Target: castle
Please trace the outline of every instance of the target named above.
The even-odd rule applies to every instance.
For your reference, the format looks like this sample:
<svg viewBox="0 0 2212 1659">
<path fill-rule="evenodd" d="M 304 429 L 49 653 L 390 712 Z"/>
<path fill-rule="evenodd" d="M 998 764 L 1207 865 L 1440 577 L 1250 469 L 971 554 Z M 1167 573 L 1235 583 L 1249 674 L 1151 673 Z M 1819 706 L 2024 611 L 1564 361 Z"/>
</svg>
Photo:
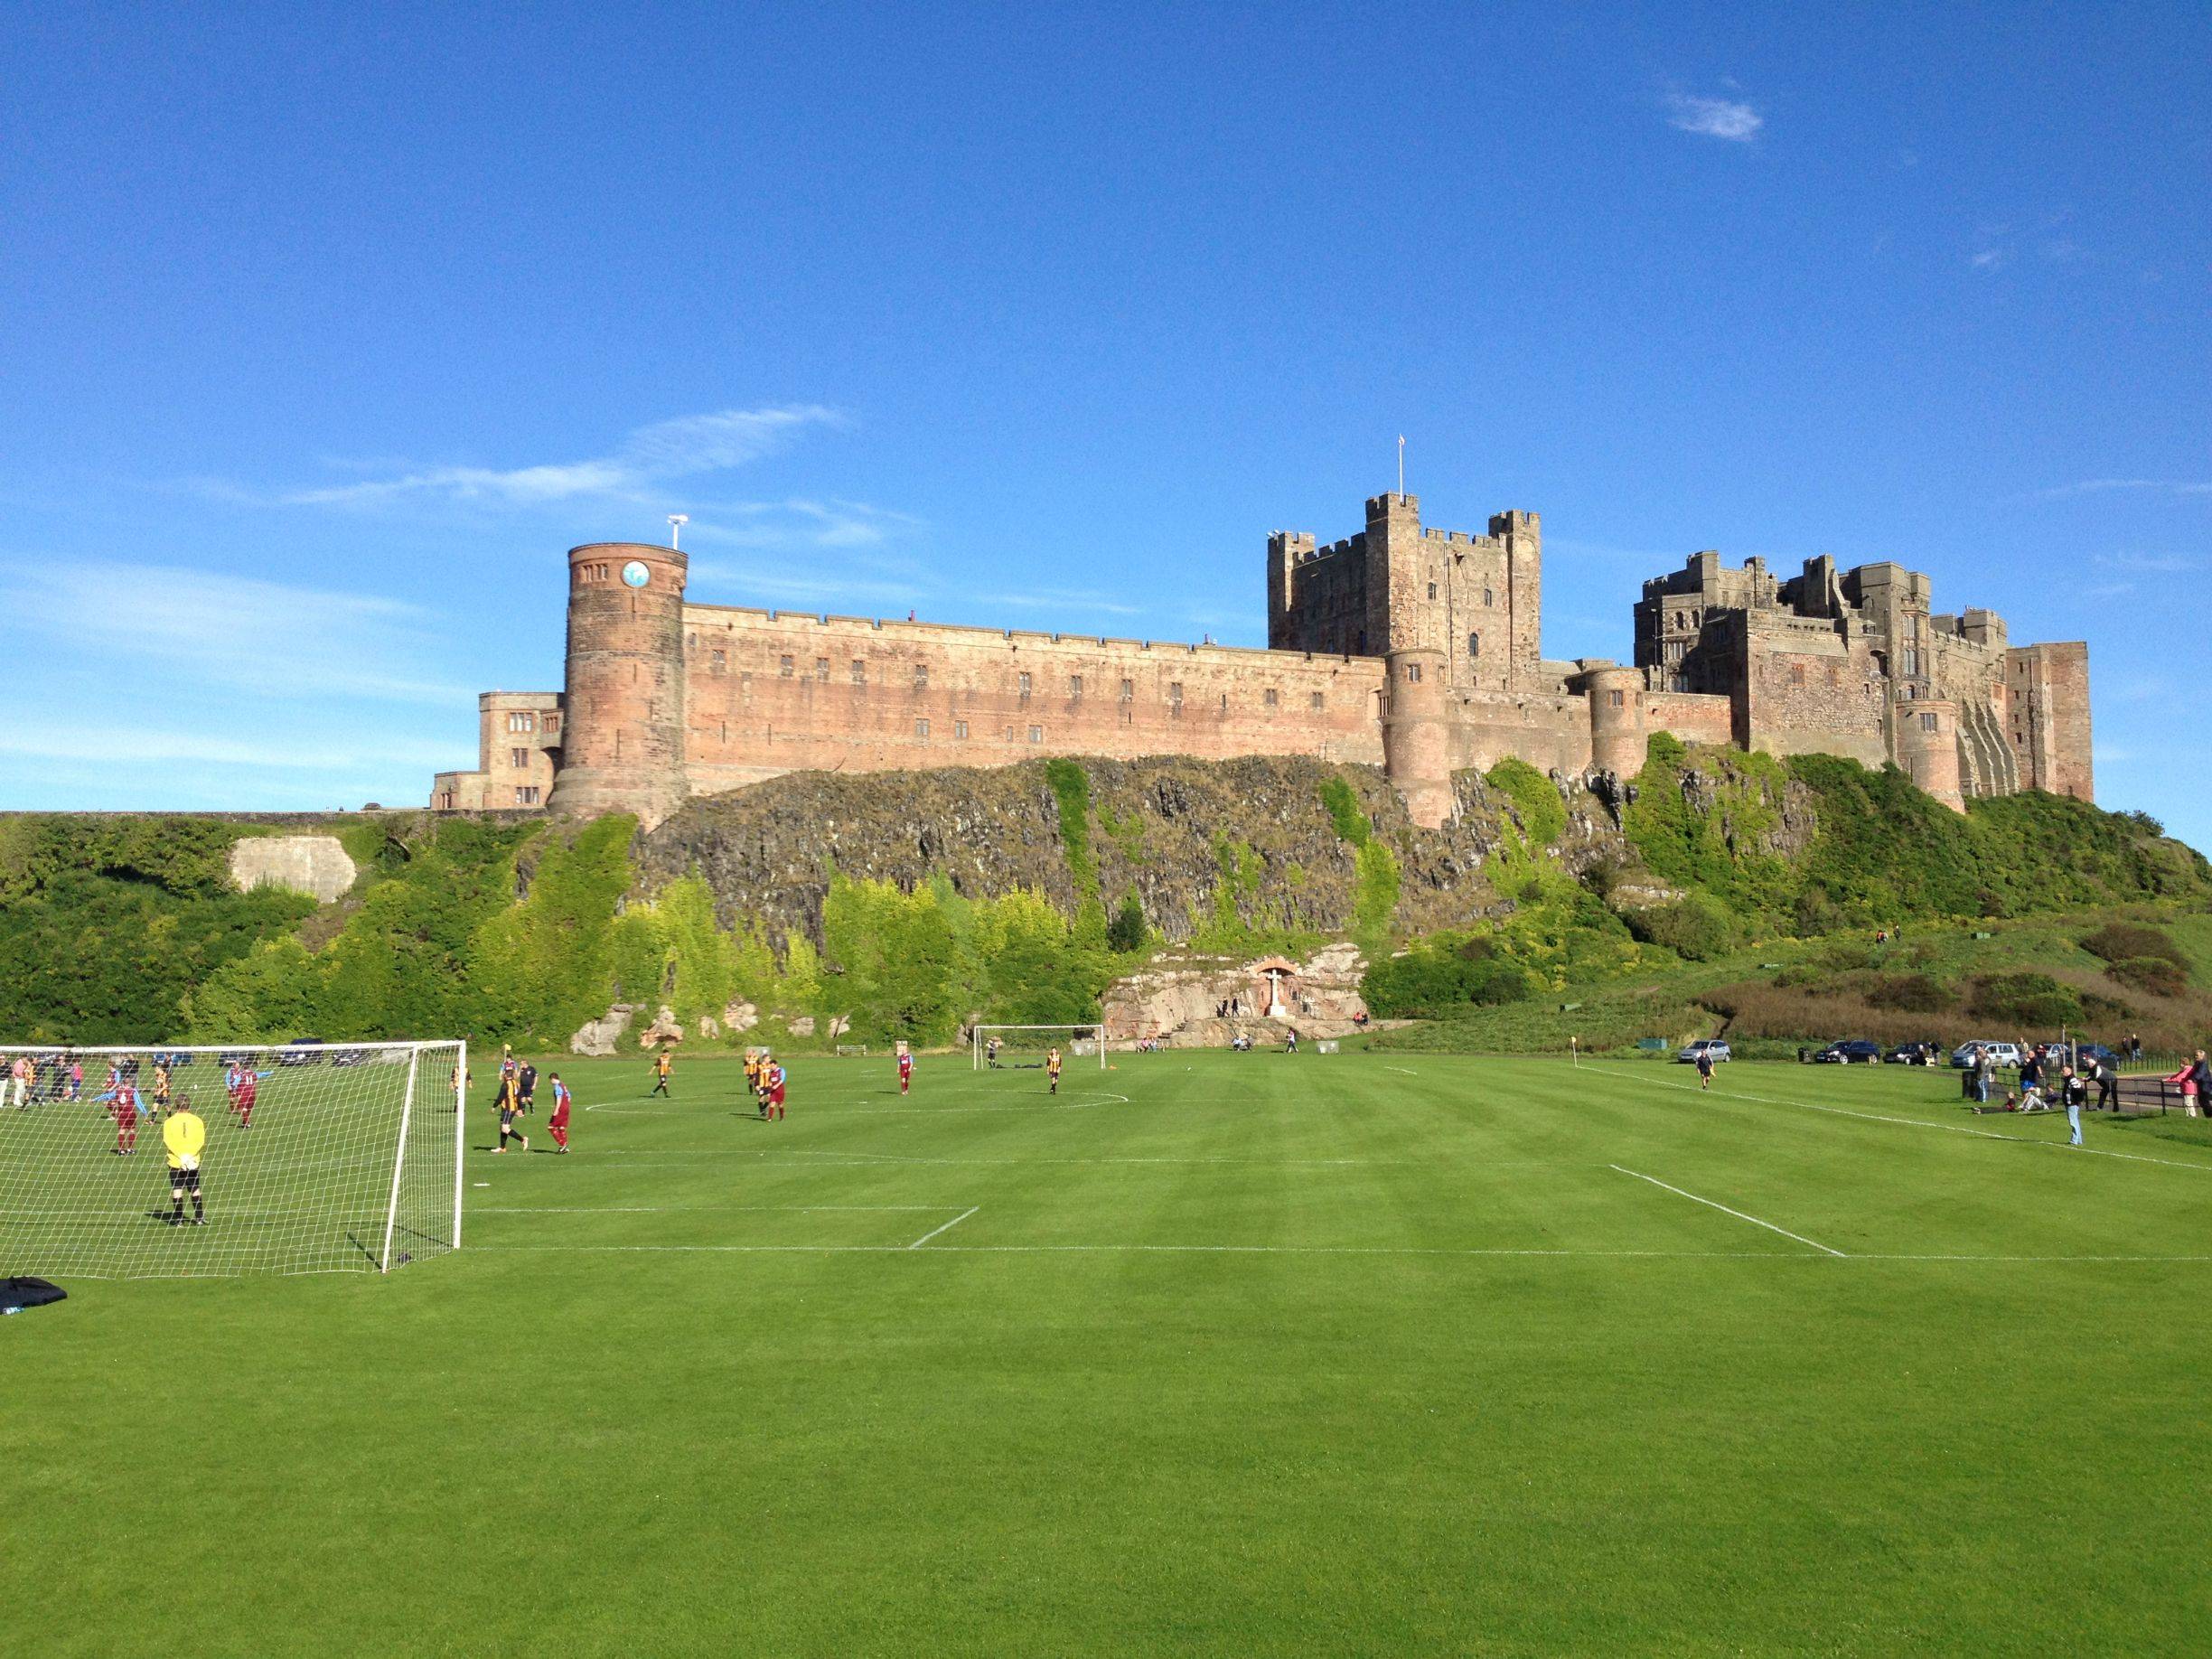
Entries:
<svg viewBox="0 0 2212 1659">
<path fill-rule="evenodd" d="M 571 550 L 565 690 L 481 696 L 478 768 L 436 775 L 433 810 L 633 811 L 651 826 L 690 796 L 725 792 L 801 769 L 870 771 L 1004 764 L 1046 755 L 1231 756 L 1288 754 L 1382 765 L 1419 824 L 1439 826 L 1453 812 L 1452 772 L 1514 755 L 1558 777 L 1633 776 L 1653 732 L 1779 755 L 1814 751 L 1898 766 L 1945 803 L 2033 788 L 2093 799 L 2086 646 L 2080 642 L 2012 647 L 1994 614 L 1931 614 L 1929 578 L 1887 561 L 1840 572 L 1824 555 L 1780 580 L 1757 558 L 1729 570 L 1710 551 L 1645 584 L 1635 609 L 1635 665 L 1541 656 L 1542 539 L 1538 514 L 1500 513 L 1482 535 L 1423 527 L 1417 496 L 1392 492 L 1366 501 L 1364 530 L 1323 548 L 1309 535 L 1277 531 L 1268 542 L 1268 650 L 876 620 L 689 603 L 684 555 L 670 547 L 603 542 Z"/>
</svg>

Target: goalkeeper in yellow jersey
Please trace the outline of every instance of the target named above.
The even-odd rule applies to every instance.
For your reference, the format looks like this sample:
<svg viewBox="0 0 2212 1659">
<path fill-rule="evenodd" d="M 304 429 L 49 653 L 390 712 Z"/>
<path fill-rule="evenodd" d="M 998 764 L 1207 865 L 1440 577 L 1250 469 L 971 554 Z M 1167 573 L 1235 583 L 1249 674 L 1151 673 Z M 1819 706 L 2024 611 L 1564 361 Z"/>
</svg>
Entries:
<svg viewBox="0 0 2212 1659">
<path fill-rule="evenodd" d="M 172 1204 L 171 1225 L 183 1225 L 184 1195 L 189 1192 L 193 1208 L 192 1225 L 203 1225 L 205 1221 L 202 1186 L 201 1154 L 206 1140 L 206 1128 L 202 1120 L 192 1110 L 188 1095 L 179 1094 L 162 1130 L 170 1172 Z"/>
</svg>

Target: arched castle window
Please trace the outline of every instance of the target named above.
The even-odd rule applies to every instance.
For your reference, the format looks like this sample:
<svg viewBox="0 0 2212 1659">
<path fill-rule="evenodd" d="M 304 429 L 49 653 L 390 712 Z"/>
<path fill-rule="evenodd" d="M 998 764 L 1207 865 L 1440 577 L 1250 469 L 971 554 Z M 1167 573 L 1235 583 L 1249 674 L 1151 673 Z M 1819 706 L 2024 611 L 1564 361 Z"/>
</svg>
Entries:
<svg viewBox="0 0 2212 1659">
<path fill-rule="evenodd" d="M 1467 653 L 1470 658 L 1479 658 L 1481 651 L 1481 635 L 1478 631 L 1470 633 L 1467 638 Z"/>
<path fill-rule="evenodd" d="M 1493 589 L 1486 587 L 1483 592 L 1483 603 L 1486 607 L 1495 607 L 1495 594 Z"/>
</svg>

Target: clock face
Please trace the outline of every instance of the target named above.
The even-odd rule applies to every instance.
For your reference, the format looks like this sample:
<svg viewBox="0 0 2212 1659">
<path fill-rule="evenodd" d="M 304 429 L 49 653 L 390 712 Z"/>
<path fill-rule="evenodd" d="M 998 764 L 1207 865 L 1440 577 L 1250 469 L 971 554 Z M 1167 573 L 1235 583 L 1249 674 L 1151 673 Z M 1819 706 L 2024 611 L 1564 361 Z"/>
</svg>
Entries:
<svg viewBox="0 0 2212 1659">
<path fill-rule="evenodd" d="M 642 561 L 631 560 L 623 567 L 622 578 L 625 584 L 633 588 L 642 588 L 648 584 L 651 575 L 649 567 Z"/>
</svg>

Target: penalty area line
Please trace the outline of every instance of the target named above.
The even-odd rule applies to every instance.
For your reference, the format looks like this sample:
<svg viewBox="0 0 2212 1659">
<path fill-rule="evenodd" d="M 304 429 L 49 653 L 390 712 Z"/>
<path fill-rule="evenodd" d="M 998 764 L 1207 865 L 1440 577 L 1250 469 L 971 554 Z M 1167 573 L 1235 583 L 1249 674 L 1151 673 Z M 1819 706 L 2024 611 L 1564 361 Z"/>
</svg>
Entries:
<svg viewBox="0 0 2212 1659">
<path fill-rule="evenodd" d="M 1645 1174 L 1616 1164 L 1609 1167 L 1618 1172 L 1644 1181 L 1682 1197 L 1715 1209 L 1834 1257 L 1844 1258 L 1846 1253 L 1718 1202 L 1694 1194 Z"/>
<path fill-rule="evenodd" d="M 961 1223 L 979 1211 L 980 1205 L 971 1207 L 927 1233 L 906 1247 L 911 1250 L 918 1249 L 938 1236 Z"/>
<path fill-rule="evenodd" d="M 1112 1254 L 1131 1253 L 1340 1256 L 1410 1256 L 1463 1258 L 1529 1258 L 1595 1260 L 1810 1261 L 1811 1255 L 1771 1251 L 1684 1251 L 1520 1247 L 1317 1246 L 1147 1243 L 962 1244 L 938 1245 L 933 1254 Z M 513 1243 L 467 1246 L 478 1252 L 636 1253 L 904 1253 L 917 1248 L 911 1244 L 685 1244 Z M 2057 1264 L 2120 1263 L 2212 1263 L 2212 1256 L 2201 1254 L 2143 1255 L 2115 1254 L 1951 1253 L 1870 1252 L 1854 1256 L 1830 1252 L 1851 1262 Z"/>
</svg>

